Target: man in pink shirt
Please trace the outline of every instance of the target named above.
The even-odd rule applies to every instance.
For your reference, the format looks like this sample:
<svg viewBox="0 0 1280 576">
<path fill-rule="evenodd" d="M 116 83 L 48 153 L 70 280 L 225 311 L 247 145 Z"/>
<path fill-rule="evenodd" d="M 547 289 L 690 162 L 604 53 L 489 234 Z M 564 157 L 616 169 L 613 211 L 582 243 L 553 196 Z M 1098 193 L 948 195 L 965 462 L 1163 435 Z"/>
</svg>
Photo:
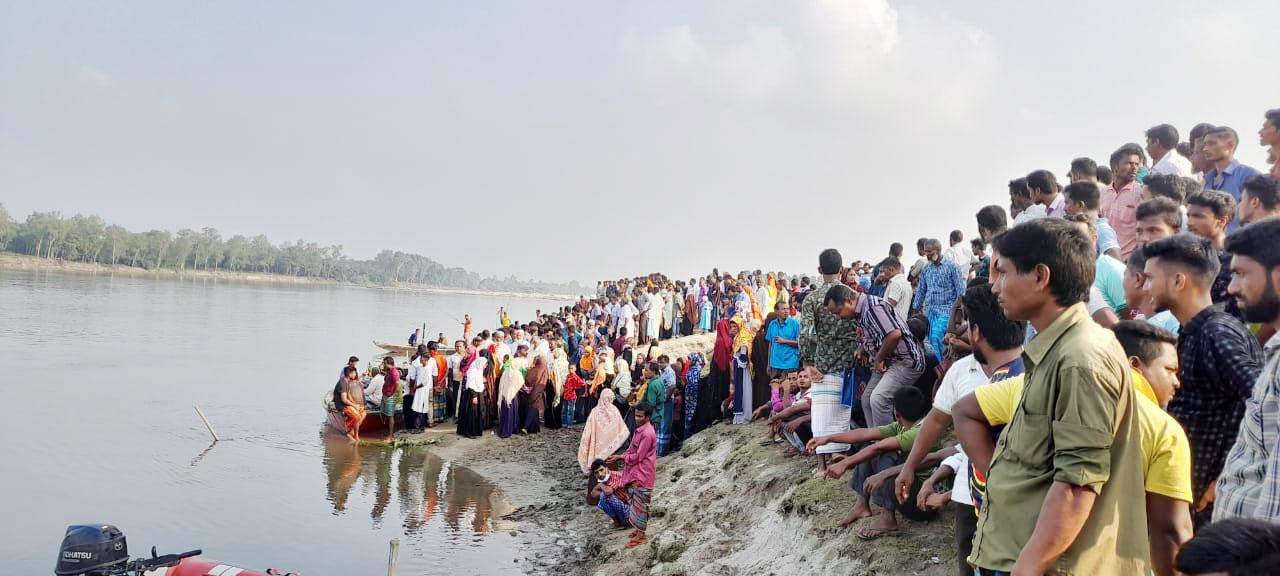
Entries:
<svg viewBox="0 0 1280 576">
<path fill-rule="evenodd" d="M 1127 258 L 1137 245 L 1137 206 L 1141 203 L 1142 187 L 1136 181 L 1137 172 L 1142 163 L 1142 154 L 1136 147 L 1124 146 L 1109 157 L 1114 177 L 1112 184 L 1102 192 L 1100 200 L 1100 213 L 1115 230 L 1122 257 Z"/>
<path fill-rule="evenodd" d="M 599 506 L 613 517 L 618 518 L 608 508 L 626 507 L 626 519 L 635 529 L 626 547 L 631 548 L 647 543 L 646 532 L 651 498 L 656 472 L 657 447 L 656 433 L 649 419 L 654 407 L 646 402 L 642 402 L 634 407 L 634 416 L 636 424 L 627 453 L 623 456 L 612 455 L 605 461 L 611 465 L 621 460 L 626 464 L 621 483 L 626 492 L 625 503 L 613 495 L 613 488 L 605 487 Z"/>
</svg>

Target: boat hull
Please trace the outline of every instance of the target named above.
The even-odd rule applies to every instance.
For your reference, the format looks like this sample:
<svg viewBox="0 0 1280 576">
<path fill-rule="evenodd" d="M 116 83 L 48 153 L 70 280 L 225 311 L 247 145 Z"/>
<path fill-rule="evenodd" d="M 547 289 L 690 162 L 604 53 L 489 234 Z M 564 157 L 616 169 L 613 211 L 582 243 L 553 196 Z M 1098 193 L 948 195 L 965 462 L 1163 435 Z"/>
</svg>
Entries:
<svg viewBox="0 0 1280 576">
<path fill-rule="evenodd" d="M 372 433 L 384 433 L 387 431 L 388 419 L 379 413 L 373 412 L 369 412 L 367 416 L 360 426 L 360 434 L 364 435 Z M 328 411 L 326 420 L 329 427 L 340 434 L 348 434 L 349 430 L 342 415 L 336 412 Z M 403 422 L 401 413 L 398 409 L 396 415 L 393 417 L 396 430 L 402 429 Z"/>
<path fill-rule="evenodd" d="M 255 571 L 244 569 L 199 557 L 184 558 L 176 565 L 169 567 L 161 567 L 145 572 L 143 576 L 267 576 L 266 572 Z"/>
</svg>

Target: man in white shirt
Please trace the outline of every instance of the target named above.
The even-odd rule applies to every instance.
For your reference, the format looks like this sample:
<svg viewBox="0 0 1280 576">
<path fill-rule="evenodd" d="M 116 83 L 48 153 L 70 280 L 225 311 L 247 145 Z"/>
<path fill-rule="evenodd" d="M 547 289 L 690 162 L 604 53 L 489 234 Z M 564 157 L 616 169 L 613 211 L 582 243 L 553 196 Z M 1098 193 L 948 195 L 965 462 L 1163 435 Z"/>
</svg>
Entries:
<svg viewBox="0 0 1280 576">
<path fill-rule="evenodd" d="M 372 410 L 381 410 L 381 406 L 383 397 L 382 388 L 385 381 L 384 375 L 380 373 L 380 368 L 372 367 L 373 375 L 365 385 L 364 394 L 367 409 Z"/>
<path fill-rule="evenodd" d="M 1179 140 L 1178 130 L 1174 126 L 1167 124 L 1161 124 L 1148 129 L 1145 133 L 1147 142 L 1146 149 L 1154 163 L 1150 170 L 1150 174 L 1161 174 L 1183 176 L 1189 177 L 1193 175 L 1193 170 L 1190 160 L 1184 157 L 1176 151 Z"/>
<path fill-rule="evenodd" d="M 1004 315 L 997 298 L 986 283 L 969 287 L 960 300 L 969 321 L 969 339 L 973 347 L 973 354 L 957 360 L 947 372 L 935 396 L 932 409 L 921 423 L 917 438 L 895 482 L 894 492 L 900 502 L 910 497 L 917 470 L 951 419 L 951 410 L 956 401 L 973 391 L 977 386 L 1022 374 L 1022 346 L 1026 323 L 1010 320 Z M 969 555 L 978 517 L 968 487 L 968 463 L 956 466 L 957 478 L 951 497 L 956 505 L 956 543 L 961 565 Z M 960 484 L 960 468 L 965 469 L 965 482 Z"/>
<path fill-rule="evenodd" d="M 1044 207 L 1046 215 L 1050 217 L 1062 218 L 1066 216 L 1065 207 L 1065 199 L 1059 188 L 1056 178 L 1050 171 L 1041 169 L 1032 172 L 1027 176 L 1026 181 L 1032 200 L 1037 204 Z"/>
<path fill-rule="evenodd" d="M 891 256 L 879 263 L 880 282 L 885 284 L 884 299 L 889 302 L 900 319 L 905 323 L 909 316 L 909 311 L 913 296 L 913 291 L 907 276 L 904 272 L 902 263 L 898 258 Z"/>
<path fill-rule="evenodd" d="M 1017 178 L 1009 182 L 1010 206 L 1011 212 L 1014 216 L 1011 227 L 1036 219 L 1045 217 L 1047 213 L 1046 208 L 1042 205 L 1035 203 L 1032 199 L 1031 193 L 1028 187 L 1026 178 Z"/>
<path fill-rule="evenodd" d="M 954 263 L 960 270 L 963 274 L 967 275 L 975 259 L 969 243 L 964 241 L 963 234 L 961 230 L 953 230 L 949 237 L 950 247 L 944 252 L 943 256 Z"/>
</svg>

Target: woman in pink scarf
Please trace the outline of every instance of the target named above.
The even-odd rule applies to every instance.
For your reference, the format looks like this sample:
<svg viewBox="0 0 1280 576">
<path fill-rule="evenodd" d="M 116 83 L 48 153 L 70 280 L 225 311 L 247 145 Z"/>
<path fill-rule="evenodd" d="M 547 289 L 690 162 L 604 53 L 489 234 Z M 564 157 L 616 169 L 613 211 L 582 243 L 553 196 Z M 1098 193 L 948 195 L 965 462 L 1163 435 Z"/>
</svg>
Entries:
<svg viewBox="0 0 1280 576">
<path fill-rule="evenodd" d="M 597 459 L 606 459 L 623 446 L 629 435 L 629 429 L 614 404 L 614 391 L 606 387 L 600 394 L 599 401 L 588 417 L 584 428 L 578 453 L 578 460 L 584 474 L 590 474 L 590 464 Z"/>
</svg>

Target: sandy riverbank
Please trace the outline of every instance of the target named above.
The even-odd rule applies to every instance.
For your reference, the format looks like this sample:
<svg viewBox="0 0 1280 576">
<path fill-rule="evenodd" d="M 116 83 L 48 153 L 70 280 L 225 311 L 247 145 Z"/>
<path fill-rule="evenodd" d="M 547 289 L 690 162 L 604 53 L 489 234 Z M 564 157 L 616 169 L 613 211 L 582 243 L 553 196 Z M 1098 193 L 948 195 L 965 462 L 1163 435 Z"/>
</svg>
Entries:
<svg viewBox="0 0 1280 576">
<path fill-rule="evenodd" d="M 327 279 L 292 276 L 279 274 L 217 270 L 186 270 L 160 269 L 150 270 L 122 265 L 109 265 L 43 258 L 0 251 L 0 269 L 27 271 L 50 271 L 64 273 L 92 275 L 115 275 L 134 278 L 173 279 L 195 279 L 234 282 L 293 285 L 336 285 L 426 293 L 447 294 L 478 295 L 513 298 L 529 298 L 576 301 L 579 296 L 544 293 L 530 293 L 449 288 L 403 283 L 390 286 L 342 282 Z"/>
</svg>

